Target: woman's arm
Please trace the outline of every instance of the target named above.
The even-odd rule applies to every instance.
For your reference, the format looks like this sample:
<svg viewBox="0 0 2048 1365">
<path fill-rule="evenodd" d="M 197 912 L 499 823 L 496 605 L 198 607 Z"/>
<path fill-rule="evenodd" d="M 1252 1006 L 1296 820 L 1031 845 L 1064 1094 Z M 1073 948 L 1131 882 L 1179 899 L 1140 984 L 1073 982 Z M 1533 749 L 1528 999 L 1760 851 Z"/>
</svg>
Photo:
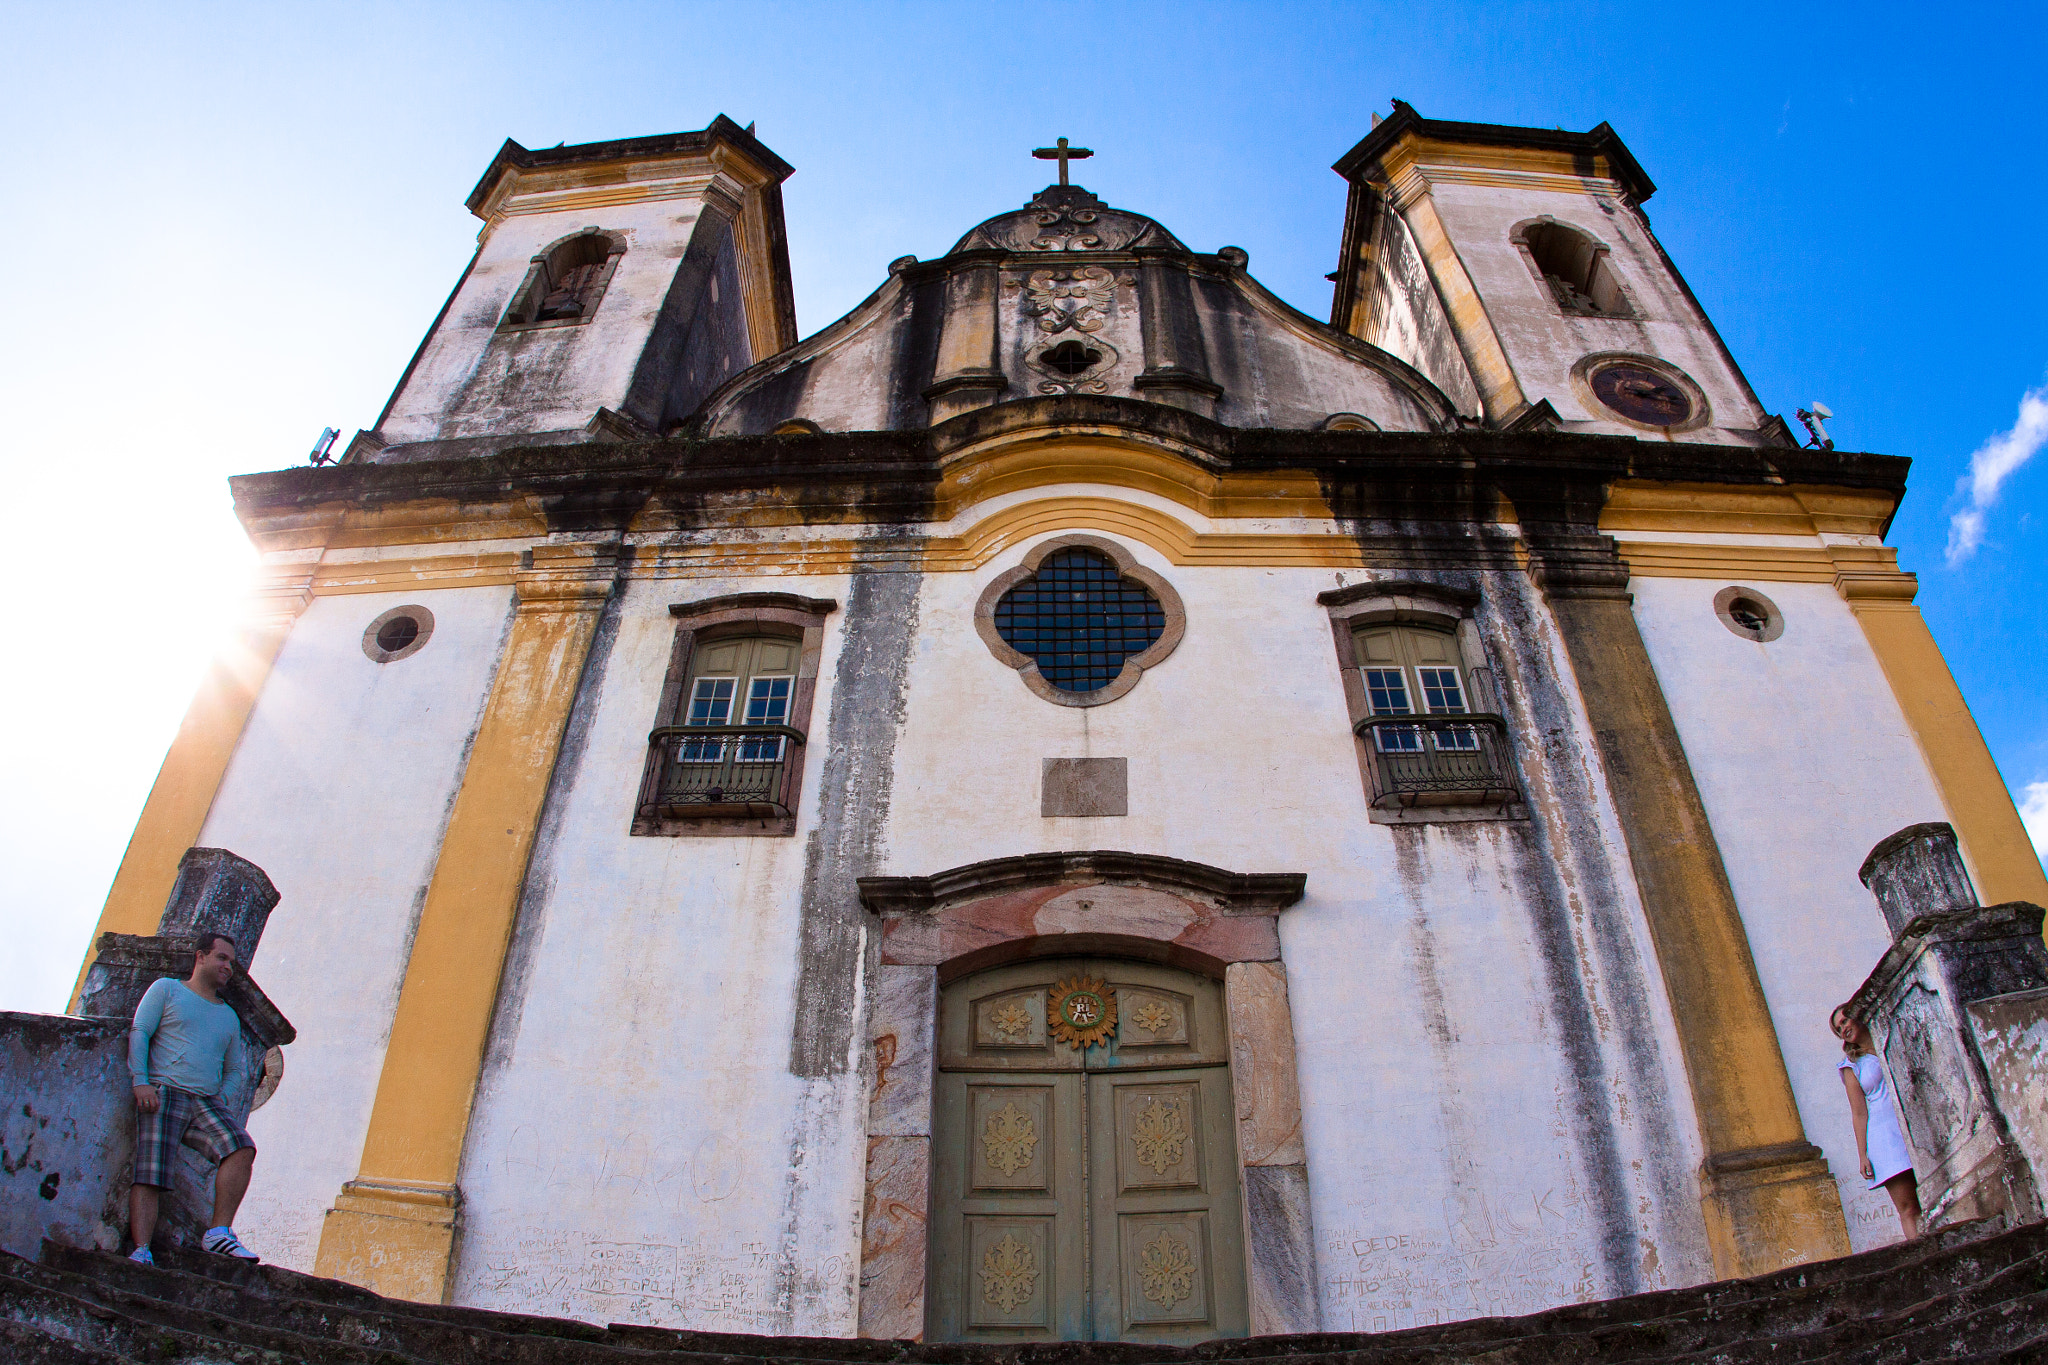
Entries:
<svg viewBox="0 0 2048 1365">
<path fill-rule="evenodd" d="M 1868 1105 L 1853 1066 L 1838 1069 L 1849 1099 L 1859 1158 L 1859 1169 L 1864 1179 L 1871 1179 L 1873 1170 L 1867 1152 Z"/>
</svg>

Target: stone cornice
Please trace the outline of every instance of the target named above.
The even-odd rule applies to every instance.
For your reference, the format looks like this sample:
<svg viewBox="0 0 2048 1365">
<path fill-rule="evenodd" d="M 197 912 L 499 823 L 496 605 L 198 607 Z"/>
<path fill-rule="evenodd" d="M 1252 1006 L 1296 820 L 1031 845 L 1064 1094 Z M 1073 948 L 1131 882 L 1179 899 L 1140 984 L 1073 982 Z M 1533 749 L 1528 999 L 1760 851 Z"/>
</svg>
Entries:
<svg viewBox="0 0 2048 1365">
<path fill-rule="evenodd" d="M 1305 889 L 1305 873 L 1245 874 L 1163 856 L 1116 851 L 1038 853 L 982 861 L 924 877 L 865 877 L 857 880 L 863 906 L 886 918 L 927 913 L 951 904 L 1043 886 L 1103 884 L 1137 885 L 1208 900 L 1227 914 L 1274 915 L 1300 899 Z"/>
<path fill-rule="evenodd" d="M 1532 540 L 1594 531 L 1608 485 L 1622 481 L 1737 487 L 1860 490 L 1898 501 L 1910 462 L 1899 457 L 1838 451 L 1760 449 L 1545 431 L 1416 433 L 1229 429 L 1181 410 L 1129 399 L 1059 397 L 981 409 L 929 430 L 678 439 L 528 447 L 462 460 L 305 467 L 231 479 L 237 511 L 254 535 L 362 514 L 389 518 L 408 505 L 437 504 L 436 521 L 454 521 L 481 508 L 514 508 L 555 532 L 614 532 L 655 501 L 685 524 L 716 524 L 733 498 L 785 504 L 789 521 L 916 525 L 932 519 L 939 480 L 969 447 L 1096 439 L 1134 442 L 1181 457 L 1208 475 L 1298 473 L 1316 481 L 1339 516 L 1369 517 L 1376 505 L 1426 509 L 1441 520 L 1468 520 L 1480 491 L 1506 498 Z"/>
</svg>

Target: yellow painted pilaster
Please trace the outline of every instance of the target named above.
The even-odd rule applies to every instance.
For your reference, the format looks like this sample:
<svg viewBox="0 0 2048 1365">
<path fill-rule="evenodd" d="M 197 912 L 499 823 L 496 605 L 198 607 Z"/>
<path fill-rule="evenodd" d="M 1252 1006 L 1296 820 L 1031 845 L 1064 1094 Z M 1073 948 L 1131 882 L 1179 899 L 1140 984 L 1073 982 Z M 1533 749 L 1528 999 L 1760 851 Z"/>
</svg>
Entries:
<svg viewBox="0 0 2048 1365">
<path fill-rule="evenodd" d="M 1528 402 L 1483 301 L 1459 255 L 1420 174 L 1412 171 L 1395 179 L 1396 201 L 1441 297 L 1460 346 L 1478 388 L 1487 418 L 1499 422 L 1519 411 Z"/>
<path fill-rule="evenodd" d="M 258 698 L 294 622 L 311 602 L 311 566 L 269 571 L 252 595 L 242 625 L 209 667 L 169 749 L 130 840 L 89 943 L 96 944 L 103 933 L 155 934 L 184 854 L 196 842 Z M 68 1006 L 74 1008 L 95 951 L 89 945 Z"/>
<path fill-rule="evenodd" d="M 537 546 L 514 580 L 519 603 L 438 855 L 401 989 L 365 1141 L 359 1176 L 345 1186 L 324 1221 L 315 1270 L 391 1296 L 429 1302 L 444 1301 L 460 1211 L 459 1166 L 501 973 L 542 807 L 600 613 L 617 573 L 616 545 Z"/>
<path fill-rule="evenodd" d="M 1904 713 L 1937 786 L 1982 901 L 1990 905 L 2018 899 L 2048 905 L 2048 881 L 1995 762 L 1915 602 L 1916 576 L 1880 565 L 1842 567 L 1834 584 L 1855 614 Z"/>
</svg>

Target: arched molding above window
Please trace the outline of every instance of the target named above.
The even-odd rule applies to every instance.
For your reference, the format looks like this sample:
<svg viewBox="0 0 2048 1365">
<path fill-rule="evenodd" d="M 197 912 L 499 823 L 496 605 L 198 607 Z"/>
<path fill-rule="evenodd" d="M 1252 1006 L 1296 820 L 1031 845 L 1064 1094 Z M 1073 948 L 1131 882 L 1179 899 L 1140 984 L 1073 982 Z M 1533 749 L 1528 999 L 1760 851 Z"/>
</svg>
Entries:
<svg viewBox="0 0 2048 1365">
<path fill-rule="evenodd" d="M 1540 288 L 1565 315 L 1616 318 L 1635 318 L 1639 315 L 1610 260 L 1611 248 L 1583 227 L 1547 215 L 1521 221 L 1510 230 L 1509 242 L 1517 248 Z"/>
<path fill-rule="evenodd" d="M 982 640 L 1002 665 L 1017 670 L 1022 681 L 1033 693 L 1054 704 L 1077 707 L 1094 706 L 1117 700 L 1135 687 L 1146 669 L 1156 666 L 1173 652 L 1185 634 L 1186 612 L 1178 593 L 1165 578 L 1139 564 L 1128 548 L 1108 538 L 1084 534 L 1066 534 L 1040 542 L 1028 551 L 1020 565 L 997 576 L 984 590 L 975 606 L 974 625 Z M 1055 686 L 1042 675 L 1037 661 L 1005 642 L 996 624 L 997 606 L 1012 589 L 1034 577 L 1047 558 L 1062 549 L 1092 550 L 1110 560 L 1120 576 L 1140 584 L 1157 600 L 1164 614 L 1164 625 L 1158 638 L 1143 651 L 1126 657 L 1118 674 L 1105 686 L 1086 692 L 1068 691 Z"/>
<path fill-rule="evenodd" d="M 529 267 L 500 325 L 500 330 L 532 330 L 583 325 L 594 317 L 627 245 L 626 235 L 592 226 L 556 239 L 531 258 Z"/>
<path fill-rule="evenodd" d="M 1379 622 L 1395 622 L 1433 626 L 1456 631 L 1462 622 L 1471 617 L 1480 600 L 1478 593 L 1426 582 L 1406 581 L 1382 581 L 1329 590 L 1318 595 L 1317 602 L 1327 608 L 1334 622 L 1343 628 Z"/>
</svg>

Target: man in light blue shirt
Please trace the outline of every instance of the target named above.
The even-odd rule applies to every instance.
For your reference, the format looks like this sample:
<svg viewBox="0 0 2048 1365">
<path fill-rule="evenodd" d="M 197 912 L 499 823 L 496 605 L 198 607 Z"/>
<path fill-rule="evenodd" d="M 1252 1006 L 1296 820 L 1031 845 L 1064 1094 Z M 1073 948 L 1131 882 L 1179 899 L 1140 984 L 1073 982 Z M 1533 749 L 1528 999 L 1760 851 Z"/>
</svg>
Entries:
<svg viewBox="0 0 2048 1365">
<path fill-rule="evenodd" d="M 241 1029 L 239 1016 L 219 995 L 236 970 L 236 944 L 225 934 L 203 930 L 198 937 L 193 970 L 187 981 L 163 978 L 150 985 L 137 1009 L 129 1043 L 129 1066 L 137 1111 L 135 1170 L 130 1200 L 134 1261 L 153 1264 L 150 1242 L 158 1218 L 160 1190 L 171 1188 L 178 1145 L 189 1145 L 217 1164 L 213 1221 L 202 1242 L 207 1251 L 247 1260 L 259 1259 L 239 1242 L 230 1225 L 250 1182 L 256 1148 L 246 1131 L 232 1118 L 220 1100 L 229 1048 Z"/>
</svg>

